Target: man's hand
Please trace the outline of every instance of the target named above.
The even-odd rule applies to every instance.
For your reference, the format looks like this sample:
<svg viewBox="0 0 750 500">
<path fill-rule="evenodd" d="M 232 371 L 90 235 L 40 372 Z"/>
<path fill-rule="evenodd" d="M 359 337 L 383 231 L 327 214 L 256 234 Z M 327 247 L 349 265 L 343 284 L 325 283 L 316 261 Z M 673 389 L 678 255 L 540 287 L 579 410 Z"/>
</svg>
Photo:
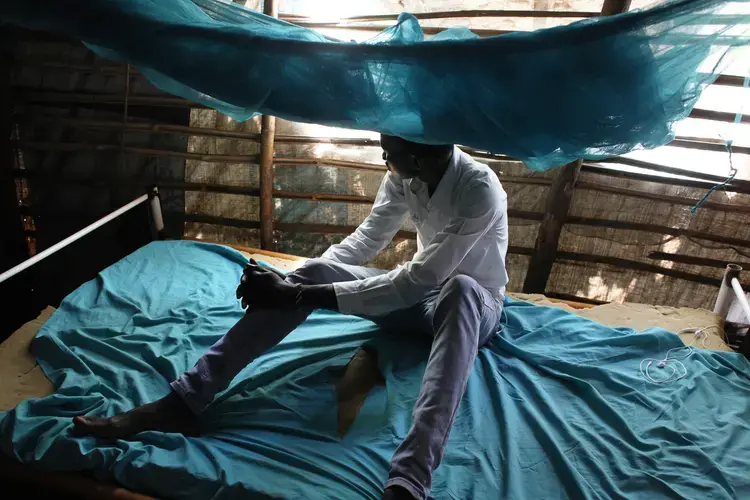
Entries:
<svg viewBox="0 0 750 500">
<path fill-rule="evenodd" d="M 251 258 L 245 269 L 236 293 L 237 298 L 241 300 L 243 308 L 260 309 L 273 309 L 292 308 L 297 306 L 298 290 L 299 286 L 287 282 L 283 274 L 270 268 L 261 266 Z"/>
</svg>

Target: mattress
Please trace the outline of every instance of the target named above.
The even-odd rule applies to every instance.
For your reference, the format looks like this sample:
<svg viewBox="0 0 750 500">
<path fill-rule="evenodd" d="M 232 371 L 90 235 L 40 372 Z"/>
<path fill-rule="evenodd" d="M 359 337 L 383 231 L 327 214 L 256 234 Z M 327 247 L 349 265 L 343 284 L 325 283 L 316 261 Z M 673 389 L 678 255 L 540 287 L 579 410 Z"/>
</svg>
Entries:
<svg viewBox="0 0 750 500">
<path fill-rule="evenodd" d="M 711 326 L 717 327 L 707 330 L 708 335 L 697 342 L 692 333 L 681 334 L 682 341 L 687 345 L 729 352 L 733 351 L 726 343 L 721 330 L 722 322 L 720 317 L 705 309 L 678 308 L 632 303 L 613 303 L 582 309 L 572 307 L 563 302 L 554 302 L 539 294 L 531 295 L 510 292 L 509 297 L 539 305 L 558 308 L 612 327 L 632 328 L 636 330 L 658 327 L 674 332 L 682 329 Z M 25 399 L 47 396 L 55 390 L 37 363 L 30 349 L 31 342 L 41 327 L 56 309 L 49 305 L 37 318 L 25 324 L 0 345 L 0 380 L 4 380 L 0 387 L 0 410 L 9 410 Z M 245 258 L 253 258 L 271 265 L 287 272 L 292 271 L 308 260 L 297 256 L 265 251 L 234 245 L 227 245 L 239 251 Z"/>
<path fill-rule="evenodd" d="M 112 415 L 166 394 L 169 381 L 187 368 L 243 314 L 226 283 L 238 281 L 245 256 L 225 247 L 187 242 L 156 242 L 136 251 L 69 295 L 38 333 L 33 347 L 39 364 L 58 391 L 46 397 L 26 400 L 0 416 L 0 450 L 17 460 L 48 470 L 83 471 L 153 496 L 180 498 L 380 498 L 391 454 L 408 430 L 430 343 L 423 338 L 394 339 L 366 320 L 320 310 L 280 344 L 243 370 L 203 417 L 210 431 L 198 438 L 147 431 L 130 440 L 104 441 L 72 434 L 70 419 L 76 414 Z M 682 379 L 657 385 L 645 379 L 638 365 L 645 359 L 659 359 L 685 344 L 674 334 L 658 327 L 642 331 L 610 327 L 557 308 L 507 300 L 502 326 L 487 347 L 480 350 L 440 468 L 434 473 L 434 498 L 647 498 L 686 497 L 741 498 L 749 495 L 750 439 L 750 363 L 739 354 L 699 348 L 683 361 L 686 371 Z M 366 341 L 377 343 L 385 385 L 372 390 L 348 432 L 342 437 L 336 430 L 336 374 Z"/>
</svg>

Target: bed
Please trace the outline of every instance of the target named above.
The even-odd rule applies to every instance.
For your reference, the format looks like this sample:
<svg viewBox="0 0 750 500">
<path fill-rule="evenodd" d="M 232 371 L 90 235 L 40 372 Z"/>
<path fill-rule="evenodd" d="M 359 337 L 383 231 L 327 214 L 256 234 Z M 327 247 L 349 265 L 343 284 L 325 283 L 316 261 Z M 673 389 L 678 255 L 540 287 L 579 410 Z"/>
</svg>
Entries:
<svg viewBox="0 0 750 500">
<path fill-rule="evenodd" d="M 247 495 L 259 498 L 377 498 L 387 470 L 388 458 L 408 426 L 409 410 L 417 391 L 426 345 L 385 347 L 384 385 L 368 377 L 354 377 L 355 403 L 349 406 L 345 432 L 331 422 L 342 420 L 337 382 L 349 376 L 348 364 L 361 344 L 378 333 L 370 322 L 331 313 L 317 313 L 298 331 L 240 375 L 209 416 L 218 432 L 197 439 L 149 432 L 138 442 L 103 443 L 70 435 L 69 416 L 82 411 L 110 415 L 164 394 L 168 377 L 187 367 L 241 312 L 216 282 L 201 293 L 208 322 L 183 309 L 191 300 L 185 286 L 153 297 L 174 296 L 176 300 L 145 319 L 141 313 L 154 304 L 121 292 L 127 289 L 160 287 L 157 277 L 168 271 L 221 281 L 237 277 L 243 261 L 250 256 L 287 271 L 303 264 L 304 258 L 193 242 L 155 242 L 124 259 L 72 294 L 57 312 L 51 307 L 0 345 L 0 411 L 0 442 L 7 458 L 33 465 L 27 468 L 10 462 L 15 472 L 79 487 L 93 498 L 125 498 L 138 492 L 159 497 L 228 498 Z M 507 306 L 506 324 L 491 345 L 480 355 L 433 491 L 434 498 L 689 497 L 705 491 L 720 499 L 750 494 L 750 481 L 747 477 L 749 434 L 750 367 L 745 359 L 729 350 L 716 327 L 698 343 L 692 356 L 682 362 L 689 368 L 684 380 L 666 384 L 649 384 L 638 370 L 640 359 L 662 359 L 668 350 L 693 343 L 693 334 L 684 334 L 682 340 L 665 330 L 721 325 L 721 319 L 707 311 L 625 304 L 596 306 L 553 302 L 542 296 L 517 296 Z M 177 329 L 200 323 L 184 340 Z M 90 470 L 96 481 L 65 472 Z M 40 469 L 62 471 L 49 477 L 34 475 Z M 165 310 L 181 319 L 175 323 L 164 315 Z M 28 350 L 34 336 L 37 359 Z M 159 339 L 148 338 L 150 330 L 161 332 Z M 118 318 L 117 308 L 131 311 Z M 122 323 L 128 335 L 118 337 Z"/>
</svg>

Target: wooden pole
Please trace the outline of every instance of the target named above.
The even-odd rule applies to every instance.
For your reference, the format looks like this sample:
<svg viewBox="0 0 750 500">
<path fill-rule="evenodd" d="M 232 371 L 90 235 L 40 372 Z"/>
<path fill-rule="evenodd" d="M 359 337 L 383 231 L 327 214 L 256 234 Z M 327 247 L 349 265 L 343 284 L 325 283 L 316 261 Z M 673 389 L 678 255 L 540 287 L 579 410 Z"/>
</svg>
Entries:
<svg viewBox="0 0 750 500">
<path fill-rule="evenodd" d="M 544 293 L 554 263 L 558 254 L 558 247 L 560 234 L 572 202 L 573 190 L 581 169 L 582 161 L 578 160 L 561 167 L 557 173 L 549 190 L 546 202 L 544 219 L 541 223 L 525 279 L 523 289 L 523 293 Z M 630 0 L 604 0 L 601 12 L 602 17 L 627 12 L 630 6 Z"/>
<path fill-rule="evenodd" d="M 273 219 L 274 208 L 273 195 L 273 174 L 274 152 L 275 117 L 264 114 L 261 118 L 261 135 L 259 168 L 260 204 L 260 242 L 262 250 L 274 250 Z M 276 0 L 263 0 L 263 13 L 272 17 L 278 17 L 278 8 Z"/>
<path fill-rule="evenodd" d="M 261 141 L 259 171 L 260 199 L 261 248 L 265 250 L 273 250 L 275 247 L 273 233 L 273 211 L 274 207 L 273 198 L 273 167 L 275 122 L 275 118 L 264 114 L 261 119 Z"/>
<path fill-rule="evenodd" d="M 631 4 L 631 0 L 604 0 L 603 5 L 601 11 L 601 16 L 607 16 L 614 15 L 626 12 L 629 10 Z"/>
<path fill-rule="evenodd" d="M 524 283 L 523 293 L 544 293 L 549 275 L 556 257 L 560 234 L 572 200 L 573 190 L 581 169 L 582 162 L 578 160 L 560 168 L 549 190 L 546 202 L 544 218 L 540 226 Z"/>
</svg>

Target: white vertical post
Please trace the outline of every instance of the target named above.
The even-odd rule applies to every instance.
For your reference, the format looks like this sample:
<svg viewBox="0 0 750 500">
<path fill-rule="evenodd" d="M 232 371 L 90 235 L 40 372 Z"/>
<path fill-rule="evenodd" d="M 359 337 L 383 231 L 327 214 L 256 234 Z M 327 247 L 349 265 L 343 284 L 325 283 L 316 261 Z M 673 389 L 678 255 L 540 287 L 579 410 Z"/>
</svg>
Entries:
<svg viewBox="0 0 750 500">
<path fill-rule="evenodd" d="M 159 195 L 157 187 L 153 187 L 149 195 L 150 200 L 149 203 L 152 220 L 154 228 L 156 231 L 159 238 L 163 238 L 164 226 Z"/>
<path fill-rule="evenodd" d="M 738 278 L 742 268 L 741 266 L 734 264 L 728 264 L 726 268 L 724 277 L 722 281 L 718 296 L 716 300 L 713 312 L 725 320 L 729 311 L 734 295 L 732 288 L 732 280 Z"/>
<path fill-rule="evenodd" d="M 750 321 L 750 305 L 748 301 L 744 291 L 738 279 L 736 277 L 731 279 L 731 285 L 733 290 L 744 313 L 749 323 Z"/>
</svg>

